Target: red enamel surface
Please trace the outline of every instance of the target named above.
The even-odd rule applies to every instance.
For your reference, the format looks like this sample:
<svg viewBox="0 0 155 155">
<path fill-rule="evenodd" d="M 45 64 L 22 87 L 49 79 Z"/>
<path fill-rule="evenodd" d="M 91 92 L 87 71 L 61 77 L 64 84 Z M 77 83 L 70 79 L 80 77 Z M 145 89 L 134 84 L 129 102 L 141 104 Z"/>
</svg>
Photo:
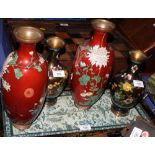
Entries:
<svg viewBox="0 0 155 155">
<path fill-rule="evenodd" d="M 31 55 L 28 53 L 33 50 L 34 54 L 34 59 L 36 62 L 40 59 L 35 49 L 35 45 L 33 44 L 21 44 L 21 46 L 17 52 L 18 55 L 17 66 L 15 64 L 14 69 L 11 65 L 8 67 L 9 73 L 5 73 L 3 76 L 3 80 L 4 79 L 9 83 L 11 87 L 11 91 L 6 91 L 3 87 L 3 101 L 6 108 L 6 110 L 13 123 L 19 124 L 22 125 L 31 124 L 36 118 L 40 112 L 44 104 L 38 101 L 43 97 L 45 97 L 45 95 L 47 84 L 48 75 L 47 74 L 47 64 L 45 60 L 41 65 L 42 72 L 38 72 L 35 68 L 28 68 L 30 69 L 23 68 L 26 66 L 31 63 Z M 23 75 L 19 80 L 15 76 L 14 70 L 15 68 L 19 68 L 19 66 L 23 66 L 20 69 Z M 36 110 L 34 115 L 30 111 L 32 110 Z"/>
<path fill-rule="evenodd" d="M 85 98 L 80 95 L 83 91 L 84 90 L 88 91 L 91 86 L 89 84 L 85 86 L 84 85 L 80 85 L 79 78 L 82 76 L 74 74 L 81 69 L 80 68 L 79 64 L 82 60 L 83 63 L 84 61 L 87 66 L 90 65 L 93 70 L 95 73 L 96 74 L 91 74 L 91 73 L 89 70 L 87 74 L 92 78 L 93 77 L 96 75 L 99 75 L 101 78 L 101 80 L 97 85 L 98 88 L 105 88 L 108 78 L 106 78 L 106 74 L 110 74 L 111 72 L 113 60 L 113 52 L 107 49 L 107 44 L 106 40 L 107 36 L 107 33 L 101 32 L 95 32 L 91 40 L 84 45 L 78 49 L 73 63 L 72 72 L 72 78 L 71 82 L 73 94 L 73 96 L 75 103 L 80 105 L 79 102 L 86 102 Z M 94 65 L 92 65 L 91 64 L 87 56 L 87 52 L 85 49 L 85 47 L 88 45 L 92 47 L 96 45 L 98 45 L 101 47 L 106 47 L 106 48 L 109 52 L 109 59 L 107 63 L 107 66 L 102 66 L 101 68 L 97 67 Z M 94 82 L 96 85 L 95 80 L 91 82 Z M 81 73 L 84 75 L 85 73 L 86 72 Z M 81 106 L 86 106 L 84 105 L 83 105 Z"/>
</svg>

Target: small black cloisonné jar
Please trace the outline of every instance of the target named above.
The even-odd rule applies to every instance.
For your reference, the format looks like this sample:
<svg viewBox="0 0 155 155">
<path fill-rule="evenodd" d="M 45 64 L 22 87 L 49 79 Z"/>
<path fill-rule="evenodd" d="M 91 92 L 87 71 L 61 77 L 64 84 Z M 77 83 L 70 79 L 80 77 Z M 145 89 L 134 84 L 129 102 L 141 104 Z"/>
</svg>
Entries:
<svg viewBox="0 0 155 155">
<path fill-rule="evenodd" d="M 62 49 L 64 49 L 65 44 L 64 40 L 59 37 L 54 36 L 47 38 L 47 47 L 48 55 L 47 59 L 48 63 L 48 84 L 46 100 L 47 104 L 50 106 L 54 105 L 57 101 L 57 97 L 62 93 L 66 85 L 68 78 L 68 72 L 67 68 L 60 63 L 59 59 L 58 59 Z"/>
<path fill-rule="evenodd" d="M 112 103 L 113 103 L 111 107 L 112 112 L 117 116 L 127 116 L 131 108 L 135 107 L 136 105 L 142 101 L 145 90 L 145 86 L 141 76 L 139 74 L 139 67 L 143 61 L 147 59 L 147 57 L 142 51 L 138 50 L 134 50 L 129 52 L 131 64 L 128 69 L 124 72 L 121 72 L 115 75 L 112 79 L 110 83 L 110 87 Z"/>
</svg>

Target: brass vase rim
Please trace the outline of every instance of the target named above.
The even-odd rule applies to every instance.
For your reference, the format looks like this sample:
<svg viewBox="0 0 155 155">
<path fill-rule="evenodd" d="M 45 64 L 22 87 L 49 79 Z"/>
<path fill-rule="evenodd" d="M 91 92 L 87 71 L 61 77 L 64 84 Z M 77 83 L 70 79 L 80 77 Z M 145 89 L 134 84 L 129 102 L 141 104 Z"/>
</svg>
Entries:
<svg viewBox="0 0 155 155">
<path fill-rule="evenodd" d="M 27 43 L 37 43 L 43 39 L 44 35 L 44 33 L 38 28 L 30 26 L 18 26 L 20 27 L 16 27 L 13 31 L 13 33 L 18 41 L 20 42 Z"/>
<path fill-rule="evenodd" d="M 135 63 L 140 64 L 147 59 L 149 58 L 145 55 L 147 54 L 144 54 L 144 52 L 140 50 L 133 50 L 129 52 L 130 57 L 131 61 Z"/>
<path fill-rule="evenodd" d="M 64 47 L 65 46 L 65 42 L 64 39 L 60 38 L 62 37 L 55 36 L 51 36 L 49 37 L 48 37 L 46 41 L 48 46 L 53 49 L 60 49 Z"/>
<path fill-rule="evenodd" d="M 102 32 L 108 32 L 112 31 L 115 27 L 115 24 L 112 22 L 108 20 L 102 19 L 95 19 L 91 21 L 91 24 L 94 29 Z"/>
</svg>

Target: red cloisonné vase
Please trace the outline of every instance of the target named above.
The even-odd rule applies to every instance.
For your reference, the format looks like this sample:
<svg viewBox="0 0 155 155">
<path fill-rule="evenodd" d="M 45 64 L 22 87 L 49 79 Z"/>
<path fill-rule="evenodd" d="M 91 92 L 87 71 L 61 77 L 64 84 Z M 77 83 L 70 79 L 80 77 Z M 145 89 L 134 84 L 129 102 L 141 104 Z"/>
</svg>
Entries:
<svg viewBox="0 0 155 155">
<path fill-rule="evenodd" d="M 98 99 L 102 96 L 103 93 L 112 68 L 113 58 L 113 53 L 112 51 L 108 49 L 107 40 L 107 36 L 110 31 L 115 28 L 115 25 L 111 22 L 106 20 L 100 19 L 94 19 L 91 24 L 95 31 L 90 41 L 85 42 L 84 44 L 79 46 L 77 50 L 73 64 L 72 71 L 71 80 L 72 92 L 75 105 L 80 109 L 89 109 L 92 105 L 96 103 Z"/>
<path fill-rule="evenodd" d="M 42 57 L 42 56 L 37 53 L 36 48 L 36 43 L 43 39 L 43 32 L 36 28 L 28 26 L 20 26 L 22 27 L 15 28 L 13 32 L 16 38 L 20 42 L 20 46 L 18 50 L 9 54 L 3 66 L 2 77 L 2 94 L 3 101 L 6 111 L 14 126 L 15 127 L 21 130 L 23 130 L 30 127 L 33 122 L 37 117 L 41 111 L 43 106 L 46 93 L 48 77 L 48 70 L 47 63 Z"/>
</svg>

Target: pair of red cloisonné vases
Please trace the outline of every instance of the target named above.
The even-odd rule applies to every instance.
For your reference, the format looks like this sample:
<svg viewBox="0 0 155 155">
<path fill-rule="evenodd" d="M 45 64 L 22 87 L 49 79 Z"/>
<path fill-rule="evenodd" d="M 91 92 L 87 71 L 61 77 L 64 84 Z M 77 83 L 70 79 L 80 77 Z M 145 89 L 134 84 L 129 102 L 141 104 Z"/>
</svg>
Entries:
<svg viewBox="0 0 155 155">
<path fill-rule="evenodd" d="M 25 129 L 31 126 L 33 122 L 37 117 L 43 108 L 44 100 L 46 96 L 46 92 L 48 83 L 48 66 L 45 60 L 37 52 L 35 48 L 37 43 L 43 39 L 43 32 L 36 28 L 30 27 L 19 27 L 14 30 L 14 34 L 16 38 L 20 43 L 20 48 L 15 52 L 10 53 L 5 62 L 3 67 L 2 76 L 2 97 L 5 107 L 6 111 L 12 122 L 15 127 L 19 129 Z M 77 107 L 83 109 L 89 109 L 101 96 L 105 87 L 111 71 L 112 67 L 113 57 L 113 53 L 107 47 L 107 32 L 111 31 L 115 27 L 114 24 L 106 20 L 96 19 L 98 20 L 93 20 L 92 25 L 95 30 L 95 32 L 92 38 L 89 42 L 85 42 L 82 46 L 79 46 L 73 63 L 71 79 L 72 90 L 73 94 L 73 98 Z"/>
</svg>

